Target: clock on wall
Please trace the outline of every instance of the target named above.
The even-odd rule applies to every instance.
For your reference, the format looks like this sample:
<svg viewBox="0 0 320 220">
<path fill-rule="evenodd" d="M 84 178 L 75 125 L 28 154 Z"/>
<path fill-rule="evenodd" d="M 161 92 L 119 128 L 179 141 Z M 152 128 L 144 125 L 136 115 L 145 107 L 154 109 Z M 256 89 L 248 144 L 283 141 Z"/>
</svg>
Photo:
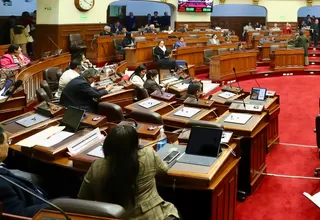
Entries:
<svg viewBox="0 0 320 220">
<path fill-rule="evenodd" d="M 83 11 L 88 11 L 92 9 L 95 3 L 95 0 L 74 0 L 75 5 L 78 10 Z"/>
</svg>

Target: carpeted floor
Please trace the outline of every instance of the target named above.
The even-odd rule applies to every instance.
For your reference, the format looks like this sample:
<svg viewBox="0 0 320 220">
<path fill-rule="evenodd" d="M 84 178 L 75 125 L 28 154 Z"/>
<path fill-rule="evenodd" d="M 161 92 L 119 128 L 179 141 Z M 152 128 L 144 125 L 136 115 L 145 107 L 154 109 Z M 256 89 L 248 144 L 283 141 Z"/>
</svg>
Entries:
<svg viewBox="0 0 320 220">
<path fill-rule="evenodd" d="M 308 76 L 290 76 L 274 77 L 258 79 L 259 84 L 263 87 L 276 91 L 280 96 L 281 109 L 279 119 L 280 144 L 276 146 L 272 152 L 267 155 L 267 174 L 279 174 L 297 176 L 304 176 L 313 177 L 314 168 L 320 167 L 320 161 L 317 157 L 317 151 L 314 131 L 315 116 L 319 113 L 320 81 L 320 76 Z M 237 220 L 316 220 L 320 219 L 320 210 L 310 201 L 301 194 L 306 191 L 312 195 L 320 190 L 320 180 L 266 176 L 257 191 L 243 203 L 237 202 L 236 212 Z M 250 91 L 253 86 L 257 86 L 254 80 L 240 81 L 240 84 L 246 91 Z M 314 146 L 299 146 L 297 145 L 309 145 Z"/>
</svg>

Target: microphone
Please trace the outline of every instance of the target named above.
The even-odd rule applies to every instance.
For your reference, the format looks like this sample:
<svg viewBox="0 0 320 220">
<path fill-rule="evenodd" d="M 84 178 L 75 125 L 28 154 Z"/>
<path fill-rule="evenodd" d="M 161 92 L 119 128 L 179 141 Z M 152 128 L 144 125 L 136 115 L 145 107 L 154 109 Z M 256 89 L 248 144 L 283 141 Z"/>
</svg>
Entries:
<svg viewBox="0 0 320 220">
<path fill-rule="evenodd" d="M 55 52 L 55 55 L 60 55 L 62 51 L 62 49 L 54 42 L 50 36 L 48 36 L 48 38 L 55 46 L 55 48 L 56 46 L 58 50 Z"/>
<path fill-rule="evenodd" d="M 15 91 L 23 84 L 23 81 L 21 80 L 19 80 L 15 82 L 12 89 L 10 91 L 10 89 L 6 92 L 5 96 L 6 95 L 8 96 L 6 100 L 11 96 L 12 96 Z"/>
<path fill-rule="evenodd" d="M 233 70 L 238 86 L 238 88 L 234 87 L 230 84 L 229 86 L 223 86 L 222 91 L 224 91 L 234 93 L 239 93 L 243 91 L 244 90 L 240 87 L 238 79 L 235 68 L 233 66 Z"/>
<path fill-rule="evenodd" d="M 239 92 L 242 91 L 241 87 L 240 86 L 238 78 L 236 72 L 235 68 L 233 66 L 233 70 L 236 80 L 236 81 L 238 85 L 238 89 L 237 89 Z M 244 98 L 242 99 L 243 105 L 246 111 L 246 106 L 244 100 Z"/>
<path fill-rule="evenodd" d="M 261 88 L 260 84 L 258 82 L 255 77 L 254 77 L 252 72 L 250 70 L 250 74 L 251 76 L 255 81 L 259 88 Z"/>
<path fill-rule="evenodd" d="M 18 184 L 7 178 L 2 175 L 0 175 L 0 178 L 10 183 L 16 187 L 17 187 L 23 191 L 24 191 L 40 200 L 48 205 L 53 208 L 59 211 L 64 216 L 66 220 L 72 220 L 62 209 L 50 202 L 44 199 L 38 195 L 21 186 Z M 49 217 L 46 217 L 46 219 L 51 220 L 49 219 L 54 220 Z M 54 219 L 56 219 L 55 217 Z"/>
</svg>

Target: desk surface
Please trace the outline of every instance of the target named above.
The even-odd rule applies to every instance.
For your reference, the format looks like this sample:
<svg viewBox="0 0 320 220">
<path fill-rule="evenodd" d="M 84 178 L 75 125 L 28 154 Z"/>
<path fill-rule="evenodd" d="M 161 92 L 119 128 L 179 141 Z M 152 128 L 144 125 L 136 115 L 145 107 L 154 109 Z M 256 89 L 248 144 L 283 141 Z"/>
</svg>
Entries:
<svg viewBox="0 0 320 220">
<path fill-rule="evenodd" d="M 153 98 L 149 98 L 151 97 L 144 99 L 134 103 L 125 107 L 125 111 L 126 110 L 130 112 L 131 111 L 137 110 L 146 111 L 151 111 L 159 113 L 164 114 L 168 112 L 173 108 L 170 103 L 163 101 L 156 100 L 160 102 L 160 103 L 154 106 L 149 108 L 145 108 L 139 105 L 140 104 L 149 100 L 153 100 Z M 170 108 L 167 108 L 168 107 Z"/>
</svg>

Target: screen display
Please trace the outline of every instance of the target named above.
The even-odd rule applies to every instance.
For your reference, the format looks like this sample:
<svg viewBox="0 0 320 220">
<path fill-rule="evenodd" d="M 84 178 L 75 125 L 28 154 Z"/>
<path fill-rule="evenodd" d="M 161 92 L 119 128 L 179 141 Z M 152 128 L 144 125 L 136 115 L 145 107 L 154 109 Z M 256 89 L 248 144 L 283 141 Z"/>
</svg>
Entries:
<svg viewBox="0 0 320 220">
<path fill-rule="evenodd" d="M 267 89 L 263 88 L 252 88 L 250 99 L 253 100 L 257 100 L 264 101 L 266 99 L 266 95 Z"/>
<path fill-rule="evenodd" d="M 191 132 L 187 146 L 186 151 L 187 154 L 197 155 L 202 156 L 206 156 L 217 157 L 220 151 L 220 144 L 223 130 L 220 128 L 216 128 L 196 127 L 192 127 Z"/>
<path fill-rule="evenodd" d="M 181 12 L 207 12 L 211 13 L 212 11 L 213 4 L 213 0 L 178 0 L 178 11 Z"/>
</svg>

